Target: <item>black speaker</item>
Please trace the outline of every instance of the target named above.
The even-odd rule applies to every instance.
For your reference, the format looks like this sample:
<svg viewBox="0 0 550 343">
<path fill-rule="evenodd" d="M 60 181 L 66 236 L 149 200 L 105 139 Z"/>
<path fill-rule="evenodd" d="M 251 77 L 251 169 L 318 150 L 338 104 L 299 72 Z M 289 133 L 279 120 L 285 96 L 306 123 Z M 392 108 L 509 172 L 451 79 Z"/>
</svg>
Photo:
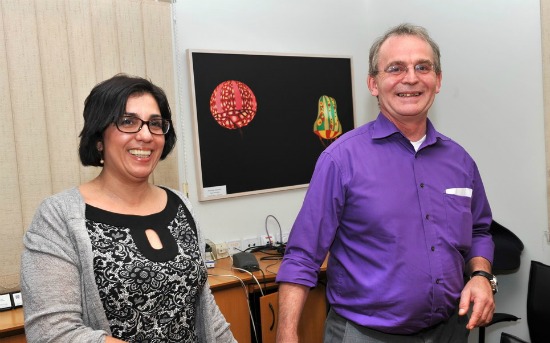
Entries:
<svg viewBox="0 0 550 343">
<path fill-rule="evenodd" d="M 238 253 L 237 253 L 232 256 L 233 260 L 233 266 L 237 268 L 239 268 L 252 272 L 252 271 L 256 271 L 260 269 L 258 261 L 255 255 L 251 253 L 245 252 L 240 252 Z"/>
</svg>

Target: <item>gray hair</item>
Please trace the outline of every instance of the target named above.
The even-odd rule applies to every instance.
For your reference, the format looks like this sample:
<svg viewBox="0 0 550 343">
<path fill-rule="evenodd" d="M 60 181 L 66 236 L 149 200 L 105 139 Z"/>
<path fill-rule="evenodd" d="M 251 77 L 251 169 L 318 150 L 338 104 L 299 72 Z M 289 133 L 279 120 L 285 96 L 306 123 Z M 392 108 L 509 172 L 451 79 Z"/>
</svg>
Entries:
<svg viewBox="0 0 550 343">
<path fill-rule="evenodd" d="M 404 23 L 390 29 L 382 36 L 375 41 L 371 47 L 369 55 L 369 75 L 373 77 L 379 73 L 378 67 L 379 57 L 379 50 L 383 43 L 389 38 L 393 36 L 403 36 L 405 35 L 416 36 L 427 42 L 432 47 L 434 62 L 434 69 L 436 74 L 441 74 L 440 50 L 438 45 L 429 35 L 426 29 L 420 26 Z"/>
</svg>

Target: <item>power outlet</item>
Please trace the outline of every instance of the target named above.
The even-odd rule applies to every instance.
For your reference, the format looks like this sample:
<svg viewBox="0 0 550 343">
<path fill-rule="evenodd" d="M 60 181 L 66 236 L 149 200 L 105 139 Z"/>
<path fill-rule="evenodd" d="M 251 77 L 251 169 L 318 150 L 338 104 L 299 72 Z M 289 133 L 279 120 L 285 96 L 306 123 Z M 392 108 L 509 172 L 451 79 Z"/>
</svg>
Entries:
<svg viewBox="0 0 550 343">
<path fill-rule="evenodd" d="M 274 239 L 273 235 L 263 235 L 259 237 L 261 238 L 260 239 L 261 245 L 267 246 L 268 245 L 274 245 L 275 241 L 275 237 Z"/>
<path fill-rule="evenodd" d="M 228 248 L 225 242 L 221 242 L 223 243 L 215 243 L 216 259 L 220 259 L 225 258 L 229 256 L 228 249 Z"/>
<path fill-rule="evenodd" d="M 242 240 L 242 244 L 241 246 L 243 249 L 244 250 L 260 246 L 260 241 L 259 237 L 251 237 L 247 238 L 243 238 Z"/>
<path fill-rule="evenodd" d="M 231 241 L 227 241 L 226 243 L 228 251 L 228 254 L 231 256 L 237 253 L 242 251 L 241 242 L 241 240 L 235 240 Z"/>
</svg>

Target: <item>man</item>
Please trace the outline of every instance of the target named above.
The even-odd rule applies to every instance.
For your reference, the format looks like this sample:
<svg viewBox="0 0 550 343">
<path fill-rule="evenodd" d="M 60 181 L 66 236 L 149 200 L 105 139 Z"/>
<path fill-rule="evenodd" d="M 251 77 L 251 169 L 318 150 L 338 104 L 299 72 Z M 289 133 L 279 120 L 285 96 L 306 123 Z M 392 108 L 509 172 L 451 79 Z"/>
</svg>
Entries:
<svg viewBox="0 0 550 343">
<path fill-rule="evenodd" d="M 297 326 L 309 288 L 316 285 L 319 267 L 329 252 L 327 275 L 327 298 L 331 308 L 325 326 L 325 342 L 467 342 L 468 330 L 490 323 L 495 307 L 493 294 L 496 290 L 496 279 L 490 274 L 494 246 L 488 230 L 492 219 L 490 209 L 476 164 L 463 148 L 437 131 L 426 117 L 440 88 L 442 79 L 439 48 L 422 27 L 405 24 L 391 29 L 374 43 L 370 51 L 368 85 L 371 94 L 378 98 L 380 113 L 377 119 L 347 133 L 329 146 L 319 158 L 302 207 L 291 232 L 284 259 L 277 277 L 279 284 L 279 317 L 277 343 L 298 342 Z"/>
</svg>

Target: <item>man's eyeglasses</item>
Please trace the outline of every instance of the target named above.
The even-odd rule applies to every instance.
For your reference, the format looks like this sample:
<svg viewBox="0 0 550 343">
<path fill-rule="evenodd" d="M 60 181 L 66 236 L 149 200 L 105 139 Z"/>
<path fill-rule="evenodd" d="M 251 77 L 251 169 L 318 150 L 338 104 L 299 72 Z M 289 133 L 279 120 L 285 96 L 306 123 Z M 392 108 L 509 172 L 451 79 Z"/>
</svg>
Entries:
<svg viewBox="0 0 550 343">
<path fill-rule="evenodd" d="M 407 66 L 400 64 L 393 64 L 395 65 L 391 65 L 384 70 L 384 72 L 393 76 L 401 76 L 402 74 L 407 72 L 409 68 Z M 414 69 L 415 73 L 422 74 L 427 74 L 434 70 L 434 68 L 433 64 L 428 62 L 423 62 L 425 63 L 419 63 L 415 65 L 414 64 Z"/>
<path fill-rule="evenodd" d="M 115 123 L 118 130 L 125 133 L 135 133 L 139 132 L 142 128 L 144 124 L 146 124 L 151 134 L 159 135 L 163 135 L 169 132 L 170 126 L 170 121 L 162 118 L 154 118 L 148 121 L 145 121 L 134 115 L 130 114 L 123 114 Z"/>
</svg>

